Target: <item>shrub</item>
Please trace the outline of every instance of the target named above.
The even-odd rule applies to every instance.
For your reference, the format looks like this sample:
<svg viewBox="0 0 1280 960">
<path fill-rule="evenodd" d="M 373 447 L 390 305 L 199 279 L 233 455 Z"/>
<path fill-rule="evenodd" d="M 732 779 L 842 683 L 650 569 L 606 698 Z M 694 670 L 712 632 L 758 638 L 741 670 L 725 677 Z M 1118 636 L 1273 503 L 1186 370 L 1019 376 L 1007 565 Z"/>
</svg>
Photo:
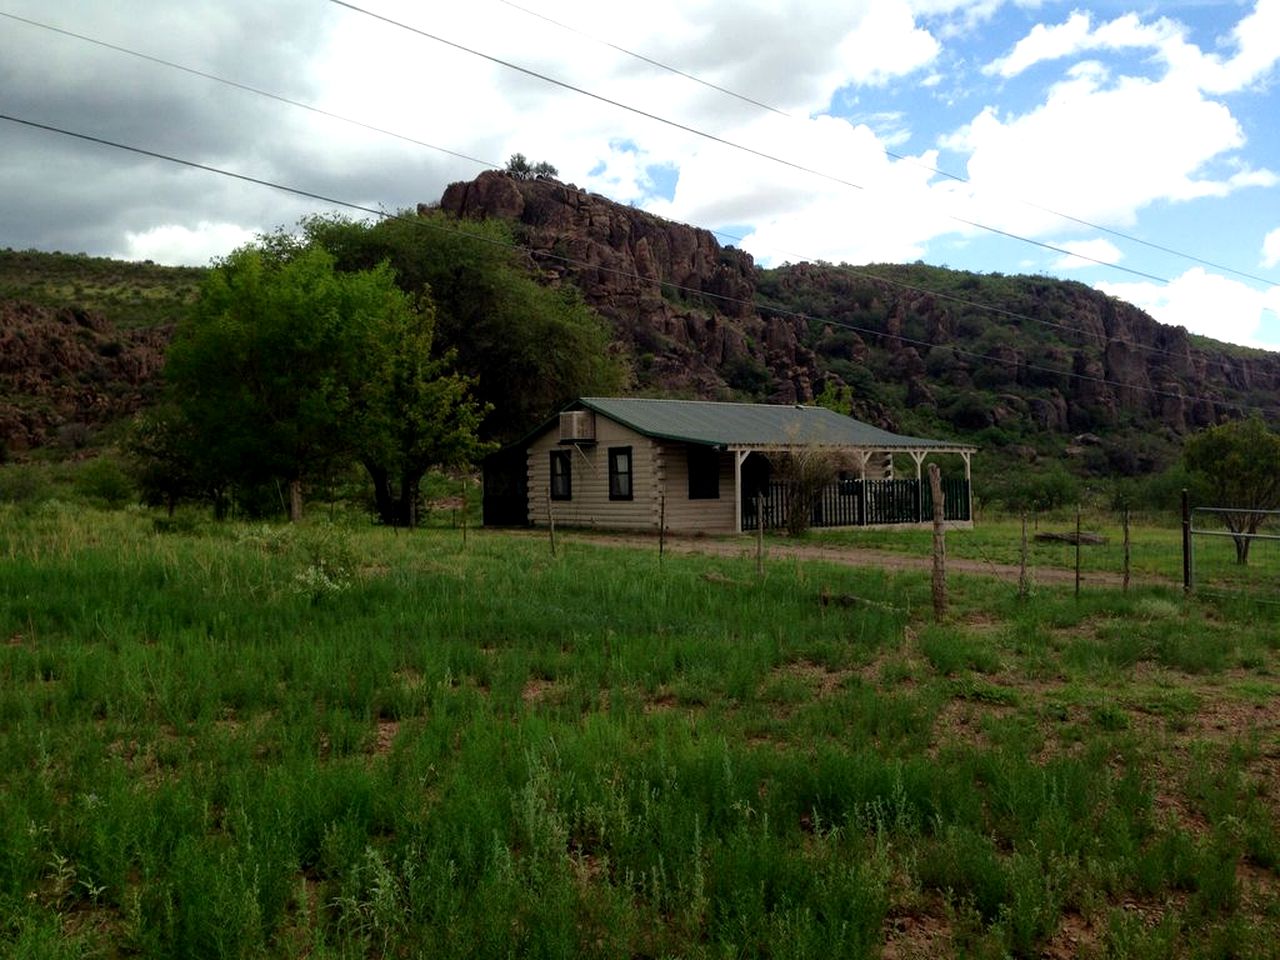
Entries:
<svg viewBox="0 0 1280 960">
<path fill-rule="evenodd" d="M 36 504 L 48 499 L 52 494 L 52 487 L 45 469 L 33 464 L 9 464 L 0 468 L 0 502 L 8 502 L 20 504 Z"/>
<path fill-rule="evenodd" d="M 135 492 L 131 481 L 119 462 L 113 458 L 105 457 L 98 457 L 79 468 L 74 481 L 74 489 L 79 496 L 95 505 L 115 509 L 122 507 L 134 497 Z"/>
</svg>

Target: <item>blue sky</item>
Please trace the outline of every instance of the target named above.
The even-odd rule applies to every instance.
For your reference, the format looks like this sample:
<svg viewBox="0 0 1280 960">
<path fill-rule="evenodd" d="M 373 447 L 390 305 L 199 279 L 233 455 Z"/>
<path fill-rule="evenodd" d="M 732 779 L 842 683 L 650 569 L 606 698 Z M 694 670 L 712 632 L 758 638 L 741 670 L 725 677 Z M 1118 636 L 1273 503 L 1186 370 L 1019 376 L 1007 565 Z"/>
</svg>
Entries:
<svg viewBox="0 0 1280 960">
<path fill-rule="evenodd" d="M 0 111 L 391 211 L 438 198 L 447 182 L 470 177 L 516 152 L 555 164 L 566 181 L 674 219 L 733 234 L 764 265 L 808 259 L 855 263 L 913 260 L 983 271 L 1040 273 L 1079 280 L 1136 303 L 1166 322 L 1231 341 L 1280 349 L 1280 1 L 1078 4 L 1023 0 L 846 0 L 842 3 L 654 0 L 642 6 L 566 0 L 471 0 L 467 5 L 365 0 L 356 5 L 437 37 L 430 38 L 333 3 L 133 0 L 92 5 L 66 0 L 0 0 L 0 11 L 37 22 L 0 21 Z M 0 149 L 0 245 L 203 263 L 262 232 L 324 208 L 324 204 L 7 123 Z M 500 58 L 635 108 L 631 112 L 512 70 L 476 54 Z M 201 71 L 316 108 L 310 111 L 192 73 Z M 102 45 L 110 44 L 189 68 L 187 73 Z M 1063 255 L 1037 243 L 1082 253 L 1102 264 Z M 642 62 L 639 53 L 704 82 Z"/>
</svg>

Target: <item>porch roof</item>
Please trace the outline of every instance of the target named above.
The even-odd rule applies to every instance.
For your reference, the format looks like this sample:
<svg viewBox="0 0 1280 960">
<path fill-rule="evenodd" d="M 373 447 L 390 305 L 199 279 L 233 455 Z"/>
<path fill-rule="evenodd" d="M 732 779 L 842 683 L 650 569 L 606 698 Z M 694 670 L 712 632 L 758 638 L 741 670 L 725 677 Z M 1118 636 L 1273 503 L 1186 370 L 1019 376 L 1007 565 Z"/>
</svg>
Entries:
<svg viewBox="0 0 1280 960">
<path fill-rule="evenodd" d="M 662 399 L 582 397 L 574 406 L 583 406 L 650 437 L 734 449 L 786 450 L 802 447 L 972 453 L 977 447 L 954 442 L 899 435 L 821 407 Z"/>
</svg>

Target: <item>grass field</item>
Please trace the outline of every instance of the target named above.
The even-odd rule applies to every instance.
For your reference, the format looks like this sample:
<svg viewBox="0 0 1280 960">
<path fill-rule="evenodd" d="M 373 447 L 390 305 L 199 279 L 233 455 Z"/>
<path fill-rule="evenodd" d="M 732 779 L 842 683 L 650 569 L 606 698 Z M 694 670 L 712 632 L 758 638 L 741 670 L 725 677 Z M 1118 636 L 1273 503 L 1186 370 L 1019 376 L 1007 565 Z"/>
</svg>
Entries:
<svg viewBox="0 0 1280 960">
<path fill-rule="evenodd" d="M 675 557 L 566 542 L 554 559 L 540 539 L 439 529 L 407 535 L 364 527 L 160 524 L 146 511 L 99 512 L 51 501 L 29 510 L 0 505 L 0 955 L 8 957 L 753 957 L 1264 957 L 1280 955 L 1280 607 L 1183 595 L 1174 588 L 1066 591 L 1041 585 L 1026 603 L 1006 581 L 953 577 L 951 619 L 932 624 L 926 576 L 792 562 L 769 563 L 761 580 L 749 558 Z M 996 549 L 978 531 L 948 539 L 953 553 Z M 823 591 L 876 599 L 850 608 L 820 604 Z"/>
</svg>

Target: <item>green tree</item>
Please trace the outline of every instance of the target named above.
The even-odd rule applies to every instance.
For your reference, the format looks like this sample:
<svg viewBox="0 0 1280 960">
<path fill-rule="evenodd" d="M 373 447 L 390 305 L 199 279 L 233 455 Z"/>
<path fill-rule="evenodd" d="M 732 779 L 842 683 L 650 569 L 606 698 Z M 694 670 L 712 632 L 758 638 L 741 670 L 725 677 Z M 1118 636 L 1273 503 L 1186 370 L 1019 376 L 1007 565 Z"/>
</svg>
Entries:
<svg viewBox="0 0 1280 960">
<path fill-rule="evenodd" d="M 1237 535 L 1234 539 L 1238 564 L 1247 564 L 1251 540 L 1245 535 L 1256 533 L 1266 518 L 1266 514 L 1255 512 L 1280 509 L 1280 435 L 1270 430 L 1258 415 L 1246 419 L 1229 422 L 1203 430 L 1189 437 L 1184 444 L 1184 461 L 1188 469 L 1203 478 L 1213 506 L 1232 509 L 1222 515 L 1228 530 Z"/>
<path fill-rule="evenodd" d="M 456 357 L 452 350 L 437 358 L 431 357 L 435 315 L 434 305 L 427 302 L 411 315 L 410 322 L 395 330 L 372 351 L 376 357 L 355 429 L 355 445 L 358 457 L 367 470 L 374 485 L 376 509 L 383 524 L 416 527 L 422 477 L 432 466 L 456 466 L 470 462 L 486 448 L 477 440 L 477 431 L 487 409 L 471 398 L 474 380 L 451 370 Z"/>
<path fill-rule="evenodd" d="M 367 270 L 337 272 L 330 252 L 277 235 L 232 254 L 215 267 L 205 284 L 191 320 L 178 331 L 166 365 L 180 419 L 164 429 L 179 440 L 178 451 L 193 449 L 182 437 L 195 437 L 193 464 L 207 488 L 248 487 L 280 479 L 288 483 L 290 519 L 301 517 L 303 482 L 331 473 L 338 466 L 358 459 L 374 479 L 380 516 L 388 523 L 412 522 L 421 476 L 435 463 L 454 463 L 471 453 L 475 426 L 483 411 L 469 396 L 470 381 L 448 371 L 451 354 L 431 359 L 434 315 L 426 289 L 413 299 L 397 288 L 391 268 L 384 263 Z M 163 451 L 168 441 L 162 432 L 155 445 Z"/>
<path fill-rule="evenodd" d="M 504 171 L 519 180 L 533 179 L 539 176 L 548 176 L 553 177 L 558 176 L 558 169 L 549 163 L 542 161 L 531 165 L 524 154 L 517 152 L 510 157 Z"/>
<path fill-rule="evenodd" d="M 364 270 L 384 261 L 392 265 L 399 288 L 416 300 L 428 295 L 436 307 L 435 351 L 439 354 L 455 350 L 457 370 L 475 379 L 473 393 L 490 411 L 480 429 L 483 436 L 505 441 L 518 437 L 578 396 L 615 394 L 624 384 L 628 364 L 613 346 L 609 324 L 584 303 L 575 286 L 548 287 L 537 282 L 532 263 L 514 246 L 510 227 L 501 221 L 459 221 L 435 210 L 418 215 L 407 212 L 374 224 L 337 217 L 317 217 L 303 222 L 305 238 L 330 251 L 339 270 Z"/>
</svg>

